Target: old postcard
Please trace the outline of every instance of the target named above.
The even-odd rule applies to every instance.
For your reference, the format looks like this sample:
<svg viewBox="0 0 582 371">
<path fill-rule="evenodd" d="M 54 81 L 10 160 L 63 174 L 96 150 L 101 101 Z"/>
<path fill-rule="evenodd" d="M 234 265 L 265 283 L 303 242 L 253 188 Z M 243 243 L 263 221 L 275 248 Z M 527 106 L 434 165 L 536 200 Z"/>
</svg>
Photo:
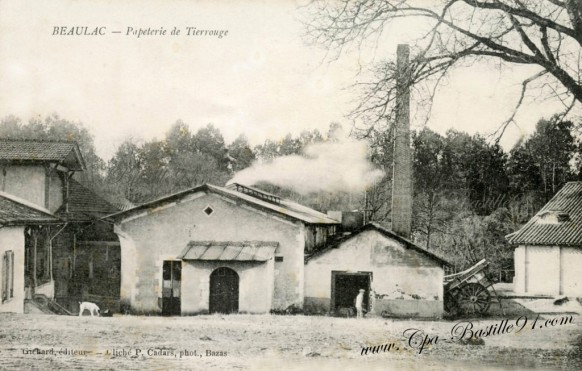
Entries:
<svg viewBox="0 0 582 371">
<path fill-rule="evenodd" d="M 0 0 L 0 367 L 4 369 L 224 370 L 499 369 L 579 369 L 582 361 L 582 82 L 582 2 L 578 0 L 450 0 L 370 0 L 192 1 Z"/>
</svg>

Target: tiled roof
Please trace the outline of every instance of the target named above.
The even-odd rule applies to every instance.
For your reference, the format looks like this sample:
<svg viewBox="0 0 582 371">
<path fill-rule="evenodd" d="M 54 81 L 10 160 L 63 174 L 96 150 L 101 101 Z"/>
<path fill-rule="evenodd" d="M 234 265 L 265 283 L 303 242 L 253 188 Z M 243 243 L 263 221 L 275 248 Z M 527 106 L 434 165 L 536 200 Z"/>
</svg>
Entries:
<svg viewBox="0 0 582 371">
<path fill-rule="evenodd" d="M 582 246 L 582 182 L 569 182 L 531 219 L 522 228 L 506 237 L 509 243 L 513 244 L 528 245 L 548 245 L 571 246 Z M 548 216 L 554 218 L 548 222 Z"/>
<path fill-rule="evenodd" d="M 272 203 L 238 191 L 224 187 L 220 187 L 209 184 L 205 184 L 200 186 L 170 195 L 161 198 L 109 216 L 115 219 L 121 219 L 134 213 L 153 209 L 159 206 L 175 202 L 194 193 L 201 192 L 210 192 L 239 201 L 243 202 L 250 206 L 260 210 L 270 212 L 294 220 L 298 220 L 310 224 L 320 224 L 337 225 L 341 222 L 331 218 L 325 214 L 315 210 L 288 200 L 280 199 L 280 203 Z"/>
<path fill-rule="evenodd" d="M 183 260 L 241 261 L 266 261 L 272 258 L 276 249 L 278 246 L 278 242 L 260 241 L 229 241 L 225 242 L 215 241 L 191 241 L 186 248 L 177 258 Z"/>
<path fill-rule="evenodd" d="M 0 191 L 0 225 L 4 226 L 11 225 L 45 224 L 59 222 L 59 220 L 47 210 L 36 206 L 26 201 Z"/>
<path fill-rule="evenodd" d="M 72 170 L 83 170 L 85 166 L 77 144 L 73 142 L 30 140 L 22 140 L 0 139 L 0 161 L 43 162 L 50 162 L 61 163 Z"/>
<path fill-rule="evenodd" d="M 66 210 L 64 204 L 55 214 L 67 220 L 80 221 L 86 221 L 101 218 L 107 215 L 118 212 L 120 208 L 117 208 L 96 194 L 73 179 L 71 179 L 69 185 L 68 210 Z"/>
</svg>

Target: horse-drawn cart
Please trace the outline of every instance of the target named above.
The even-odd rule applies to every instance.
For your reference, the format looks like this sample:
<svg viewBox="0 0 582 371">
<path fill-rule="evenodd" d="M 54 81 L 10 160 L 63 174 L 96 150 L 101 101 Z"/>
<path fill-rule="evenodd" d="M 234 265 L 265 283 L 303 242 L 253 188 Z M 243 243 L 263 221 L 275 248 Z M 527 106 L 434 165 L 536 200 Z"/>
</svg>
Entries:
<svg viewBox="0 0 582 371">
<path fill-rule="evenodd" d="M 491 278 L 488 271 L 489 263 L 484 259 L 465 271 L 443 277 L 444 279 L 444 305 L 447 312 L 454 315 L 476 314 L 483 315 L 489 309 L 493 296 L 503 312 L 503 308 L 495 290 L 493 286 L 494 283 Z"/>
</svg>

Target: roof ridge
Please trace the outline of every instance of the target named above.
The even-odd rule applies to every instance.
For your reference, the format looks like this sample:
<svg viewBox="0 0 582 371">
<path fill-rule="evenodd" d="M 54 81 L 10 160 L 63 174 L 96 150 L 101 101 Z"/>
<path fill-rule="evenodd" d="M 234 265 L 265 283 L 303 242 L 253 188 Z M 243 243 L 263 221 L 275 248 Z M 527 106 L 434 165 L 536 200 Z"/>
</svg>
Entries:
<svg viewBox="0 0 582 371">
<path fill-rule="evenodd" d="M 64 140 L 42 139 L 34 139 L 26 138 L 22 139 L 16 138 L 0 138 L 0 141 L 9 142 L 25 142 L 46 143 L 55 143 L 78 144 L 78 142 L 73 140 L 74 141 L 68 140 Z"/>
<path fill-rule="evenodd" d="M 204 191 L 209 191 L 225 197 L 236 197 L 243 201 L 251 204 L 255 207 L 285 216 L 294 220 L 299 220 L 304 223 L 309 224 L 340 224 L 338 221 L 321 212 L 309 207 L 284 199 L 281 200 L 301 206 L 305 210 L 296 210 L 289 205 L 281 204 L 273 204 L 261 199 L 224 187 L 213 185 L 205 182 L 204 184 L 168 195 L 156 199 L 136 206 L 132 208 L 108 215 L 104 218 L 118 217 L 120 215 L 134 212 L 158 203 L 169 202 L 174 199 L 182 197 L 192 193 Z M 307 210 L 314 212 L 309 214 Z"/>
<path fill-rule="evenodd" d="M 325 253 L 332 249 L 337 247 L 342 243 L 367 230 L 373 229 L 387 237 L 392 238 L 404 244 L 409 246 L 432 259 L 449 266 L 453 265 L 449 261 L 440 255 L 426 249 L 412 241 L 399 235 L 387 228 L 376 222 L 368 222 L 351 233 L 343 236 L 333 241 L 324 248 L 316 251 L 310 255 L 305 257 L 304 262 L 307 263 L 308 261 Z"/>
</svg>

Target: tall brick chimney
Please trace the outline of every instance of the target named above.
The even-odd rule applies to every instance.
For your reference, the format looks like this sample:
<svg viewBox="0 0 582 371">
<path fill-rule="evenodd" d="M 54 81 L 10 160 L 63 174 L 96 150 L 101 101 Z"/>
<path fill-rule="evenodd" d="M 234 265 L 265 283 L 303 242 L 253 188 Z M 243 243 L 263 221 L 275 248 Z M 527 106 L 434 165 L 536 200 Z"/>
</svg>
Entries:
<svg viewBox="0 0 582 371">
<path fill-rule="evenodd" d="M 393 166 L 392 193 L 392 231 L 401 236 L 409 239 L 411 235 L 412 213 L 412 164 L 410 142 L 410 99 L 409 76 L 408 63 L 409 65 L 409 46 L 406 44 L 399 44 L 397 50 L 397 88 L 396 117 L 394 131 L 395 136 L 393 158 L 394 162 Z"/>
</svg>

